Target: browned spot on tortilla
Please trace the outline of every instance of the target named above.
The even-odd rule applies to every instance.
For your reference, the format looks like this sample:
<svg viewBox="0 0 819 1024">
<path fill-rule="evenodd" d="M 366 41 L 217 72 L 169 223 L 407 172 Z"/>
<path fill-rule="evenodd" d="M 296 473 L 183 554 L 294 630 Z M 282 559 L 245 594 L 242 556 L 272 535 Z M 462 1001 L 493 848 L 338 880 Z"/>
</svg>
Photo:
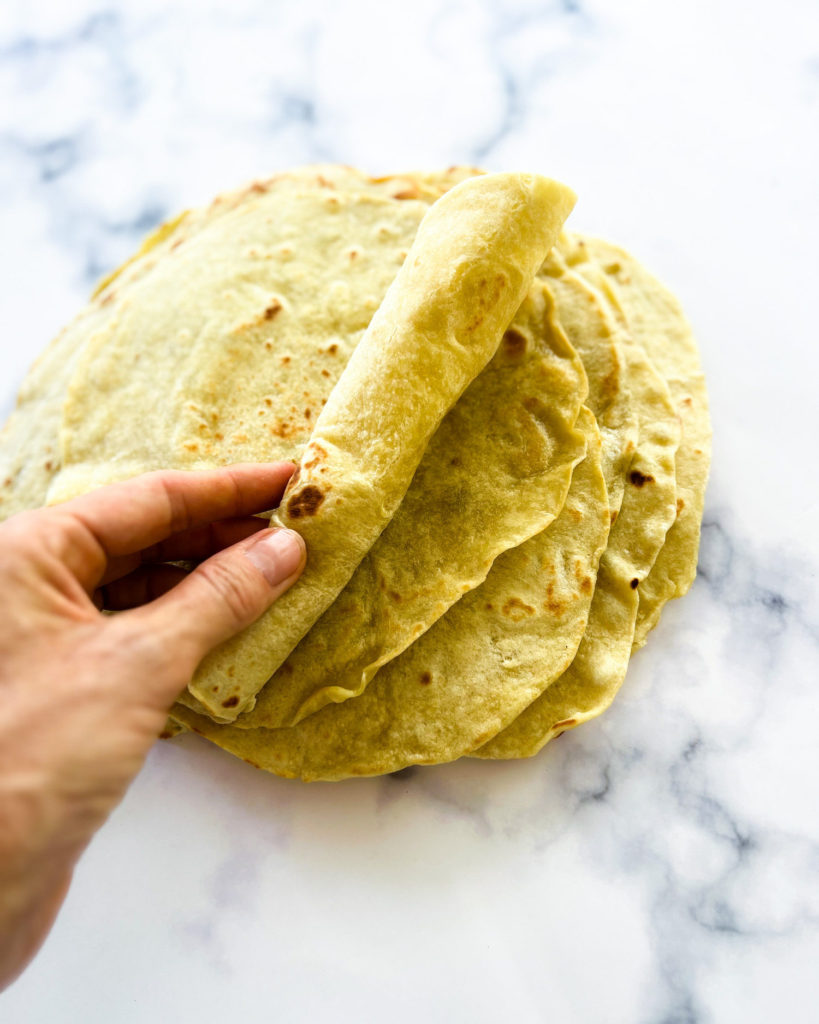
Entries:
<svg viewBox="0 0 819 1024">
<path fill-rule="evenodd" d="M 584 577 L 580 584 L 580 588 L 583 593 L 587 594 L 591 593 L 593 585 L 591 578 L 587 576 L 588 577 Z"/>
<path fill-rule="evenodd" d="M 322 369 L 321 373 L 325 378 L 329 378 L 330 374 L 328 370 L 324 369 Z"/>
<path fill-rule="evenodd" d="M 44 465 L 45 470 L 47 471 L 51 471 L 53 467 L 53 464 L 51 460 L 48 460 Z"/>
<path fill-rule="evenodd" d="M 100 305 L 107 305 L 114 299 L 116 292 L 113 290 L 103 296 L 100 300 Z"/>
<path fill-rule="evenodd" d="M 305 418 L 309 420 L 311 417 L 311 411 L 308 407 L 304 410 L 304 414 Z"/>
<path fill-rule="evenodd" d="M 679 515 L 685 506 L 685 502 L 682 498 L 678 498 L 676 503 L 677 513 Z"/>
<path fill-rule="evenodd" d="M 415 199 L 419 198 L 420 193 L 417 187 L 412 187 L 408 188 L 404 188 L 398 191 L 392 193 L 392 198 L 400 200 Z"/>
<path fill-rule="evenodd" d="M 487 313 L 498 301 L 502 292 L 507 288 L 507 278 L 502 274 L 498 274 L 491 280 L 483 277 L 478 284 L 478 310 L 472 322 L 466 326 L 467 333 L 478 329 L 485 319 Z"/>
<path fill-rule="evenodd" d="M 527 344 L 527 339 L 521 332 L 511 326 L 504 334 L 501 343 L 505 354 L 511 357 L 519 357 L 525 352 Z"/>
<path fill-rule="evenodd" d="M 567 510 L 570 516 L 574 522 L 579 523 L 583 520 L 583 513 L 577 508 L 572 507 Z"/>
<path fill-rule="evenodd" d="M 642 487 L 647 483 L 654 482 L 654 477 L 648 474 L 644 474 L 638 470 L 632 470 L 629 475 L 630 482 L 637 487 Z"/>
<path fill-rule="evenodd" d="M 613 526 L 618 516 L 618 510 L 612 510 L 610 514 L 610 522 Z"/>
<path fill-rule="evenodd" d="M 291 518 L 296 519 L 315 515 L 318 509 L 325 499 L 324 493 L 317 487 L 313 485 L 307 485 L 297 494 L 291 496 L 287 505 L 287 511 Z"/>
<path fill-rule="evenodd" d="M 516 622 L 521 620 L 527 616 L 535 613 L 535 609 L 517 597 L 511 597 L 505 603 L 502 608 L 502 613 Z"/>
<path fill-rule="evenodd" d="M 619 368 L 615 367 L 606 375 L 601 383 L 600 392 L 600 405 L 604 404 L 612 400 L 618 392 L 619 378 Z"/>
<path fill-rule="evenodd" d="M 561 601 L 554 596 L 555 585 L 554 582 L 549 582 L 547 589 L 547 599 L 544 603 L 544 607 L 550 612 L 556 615 L 561 615 L 566 609 L 565 603 Z"/>
<path fill-rule="evenodd" d="M 281 303 L 275 298 L 265 309 L 263 315 L 264 319 L 269 321 L 273 319 L 279 311 L 283 308 Z"/>
<path fill-rule="evenodd" d="M 459 456 L 454 456 L 450 461 L 450 465 L 457 467 L 462 466 L 462 461 Z"/>
<path fill-rule="evenodd" d="M 248 764 L 257 769 L 259 769 L 260 766 L 256 763 L 250 759 L 247 758 L 243 758 L 243 761 Z"/>
<path fill-rule="evenodd" d="M 348 253 L 348 258 L 353 262 L 359 255 L 359 251 L 355 249 L 351 249 Z"/>
<path fill-rule="evenodd" d="M 317 466 L 322 461 L 327 458 L 327 452 L 322 445 L 317 442 L 311 444 L 309 449 L 313 454 L 311 458 L 303 462 L 304 468 L 309 470 Z M 291 478 L 291 485 L 293 481 Z"/>
<path fill-rule="evenodd" d="M 338 345 L 335 343 L 331 343 L 326 350 L 329 354 L 335 355 L 338 351 Z"/>
<path fill-rule="evenodd" d="M 486 604 L 486 609 L 491 611 L 495 609 L 492 603 L 488 602 Z"/>
<path fill-rule="evenodd" d="M 563 720 L 553 724 L 551 728 L 554 730 L 560 730 L 562 731 L 567 728 L 577 724 L 577 720 L 574 718 L 568 718 L 570 719 Z"/>
<path fill-rule="evenodd" d="M 693 405 L 693 400 L 691 396 L 689 396 L 682 400 L 681 404 L 689 407 Z"/>
<path fill-rule="evenodd" d="M 194 442 L 188 442 L 184 444 L 184 448 L 189 451 L 194 452 L 199 451 L 199 445 Z"/>
<path fill-rule="evenodd" d="M 639 585 L 639 579 L 637 578 L 633 578 L 630 582 L 630 586 L 632 589 L 636 589 Z"/>
<path fill-rule="evenodd" d="M 265 344 L 265 348 L 268 350 L 272 350 L 273 346 L 272 342 L 266 340 Z"/>
<path fill-rule="evenodd" d="M 251 184 L 248 190 L 249 193 L 263 194 L 268 191 L 268 184 L 256 181 Z"/>
<path fill-rule="evenodd" d="M 238 696 L 234 695 L 222 701 L 222 707 L 227 708 L 232 708 L 237 706 L 239 702 Z"/>
<path fill-rule="evenodd" d="M 431 673 L 429 671 L 425 671 L 421 674 L 419 682 L 423 685 L 428 685 L 431 683 L 432 679 Z"/>
<path fill-rule="evenodd" d="M 226 671 L 226 673 L 229 677 L 233 677 L 235 674 L 235 666 L 229 666 Z"/>
<path fill-rule="evenodd" d="M 402 597 L 400 593 L 391 589 L 388 594 L 391 600 L 396 603 L 400 603 L 402 601 Z"/>
</svg>

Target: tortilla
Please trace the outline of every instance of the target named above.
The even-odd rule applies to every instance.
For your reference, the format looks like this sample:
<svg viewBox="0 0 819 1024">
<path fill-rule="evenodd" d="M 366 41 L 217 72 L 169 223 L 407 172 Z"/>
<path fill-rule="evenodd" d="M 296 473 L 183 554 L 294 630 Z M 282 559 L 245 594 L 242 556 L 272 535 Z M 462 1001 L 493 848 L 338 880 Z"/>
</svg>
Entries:
<svg viewBox="0 0 819 1024">
<path fill-rule="evenodd" d="M 349 583 L 260 692 L 254 709 L 235 720 L 239 728 L 290 726 L 325 705 L 359 695 L 380 667 L 398 655 L 467 591 L 481 583 L 497 555 L 549 526 L 563 505 L 574 465 L 585 455 L 585 436 L 574 427 L 586 386 L 583 366 L 554 319 L 554 306 L 544 286 L 533 286 L 488 368 L 478 376 L 432 438 L 411 485 L 392 520 L 359 565 Z"/>
<path fill-rule="evenodd" d="M 472 754 L 484 758 L 517 758 L 535 755 L 550 739 L 602 713 L 610 705 L 626 676 L 638 612 L 638 589 L 657 558 L 676 513 L 675 455 L 680 439 L 679 425 L 666 383 L 654 369 L 640 347 L 620 327 L 621 349 L 633 409 L 638 417 L 638 438 L 619 491 L 625 492 L 601 561 L 587 627 L 575 658 L 568 670 L 499 734 Z M 587 277 L 598 285 L 603 283 L 593 268 L 587 268 Z M 602 293 L 596 292 L 601 303 L 606 304 Z M 611 315 L 607 322 L 616 323 Z"/>
<path fill-rule="evenodd" d="M 593 264 L 604 271 L 609 282 L 611 299 L 636 342 L 642 346 L 652 363 L 667 381 L 683 432 L 676 458 L 677 515 L 651 571 L 639 587 L 639 607 L 634 642 L 635 649 L 643 646 L 650 631 L 657 624 L 665 602 L 686 593 L 695 579 L 703 508 L 711 455 L 711 428 L 706 387 L 696 342 L 678 301 L 661 283 L 624 250 L 610 243 L 584 235 L 569 235 L 573 247 L 572 262 L 581 274 L 585 265 Z"/>
<path fill-rule="evenodd" d="M 601 465 L 601 442 L 593 417 L 586 409 L 577 423 L 588 433 L 588 455 L 576 468 L 565 506 L 551 527 L 498 557 L 485 581 L 462 598 L 409 648 L 381 669 L 366 690 L 355 699 L 328 705 L 290 729 L 244 729 L 216 723 L 185 708 L 174 708 L 172 718 L 237 756 L 276 774 L 310 780 L 382 774 L 413 764 L 439 763 L 457 758 L 503 728 L 569 665 L 581 640 L 589 612 L 597 564 L 608 534 L 610 517 Z"/>
<path fill-rule="evenodd" d="M 421 223 L 407 257 L 324 406 L 274 521 L 303 534 L 309 551 L 308 567 L 296 585 L 246 631 L 215 649 L 202 661 L 188 689 L 212 713 L 232 719 L 255 704 L 255 695 L 324 610 L 332 603 L 398 508 L 430 440 L 445 415 L 493 355 L 573 205 L 575 196 L 562 185 L 536 176 L 501 174 L 467 180 L 434 203 Z M 317 705 L 306 703 L 291 720 L 310 712 Z M 462 589 L 475 583 L 462 580 Z"/>
<path fill-rule="evenodd" d="M 343 365 L 359 341 L 417 231 L 425 206 L 364 196 L 247 190 L 240 205 L 221 204 L 213 218 L 181 222 L 171 253 L 135 278 L 139 262 L 111 281 L 101 296 L 111 298 L 114 311 L 106 335 L 86 348 L 69 389 L 62 433 L 63 467 L 51 487 L 50 500 L 58 500 L 110 480 L 162 466 L 197 468 L 244 459 L 298 457 Z M 283 520 L 307 535 L 311 565 L 301 583 L 247 635 L 214 652 L 196 675 L 191 691 L 211 712 L 228 719 L 253 702 L 254 693 L 346 581 L 362 552 L 388 521 L 439 418 L 493 351 L 570 203 L 570 193 L 543 179 L 502 176 L 484 181 L 478 199 L 470 187 L 445 202 L 418 243 L 432 255 L 417 267 L 413 255 L 391 308 L 371 329 L 370 377 L 353 364 L 300 467 L 299 491 L 287 494 Z M 437 352 L 446 354 L 450 372 L 426 373 Z M 404 388 L 386 404 L 374 400 L 400 380 Z M 401 338 L 389 319 L 416 320 Z M 304 515 L 317 493 L 324 495 L 316 516 Z M 144 429 L 134 433 L 130 422 L 144 408 Z M 331 465 L 314 463 L 321 451 L 332 452 Z M 306 235 L 311 243 L 300 259 L 295 250 Z M 416 345 L 416 330 L 426 331 L 425 347 Z M 471 344 L 450 344 L 459 331 Z M 446 292 L 460 295 L 446 311 Z M 433 283 L 441 302 L 428 304 Z M 554 197 L 565 204 L 559 214 L 552 209 Z M 158 403 L 157 382 L 168 382 Z M 403 436 L 403 461 L 395 457 Z M 376 438 L 368 450 L 359 439 Z M 400 309 L 402 292 L 410 305 Z"/>
</svg>

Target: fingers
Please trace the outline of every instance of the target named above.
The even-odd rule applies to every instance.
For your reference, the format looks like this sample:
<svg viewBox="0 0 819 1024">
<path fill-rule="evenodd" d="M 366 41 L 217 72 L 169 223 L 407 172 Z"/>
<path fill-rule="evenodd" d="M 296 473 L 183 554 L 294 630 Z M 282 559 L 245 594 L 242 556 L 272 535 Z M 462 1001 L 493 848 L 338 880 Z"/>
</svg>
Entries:
<svg viewBox="0 0 819 1024">
<path fill-rule="evenodd" d="M 164 638 L 165 646 L 182 657 L 190 658 L 191 671 L 213 647 L 249 626 L 286 590 L 295 582 L 304 568 L 306 553 L 303 539 L 291 530 L 271 529 L 249 538 L 211 557 L 160 598 L 129 613 L 134 625 Z"/>
<path fill-rule="evenodd" d="M 103 488 L 55 507 L 53 511 L 43 510 L 44 515 L 59 513 L 66 527 L 62 532 L 66 540 L 61 556 L 85 587 L 93 590 L 104 571 L 106 558 L 129 555 L 162 542 L 172 534 L 190 530 L 215 520 L 251 515 L 276 506 L 294 470 L 293 463 L 241 464 L 211 471 L 193 472 L 168 471 L 151 473 Z"/>
<path fill-rule="evenodd" d="M 214 522 L 176 534 L 157 544 L 138 552 L 109 560 L 99 585 L 104 586 L 129 574 L 142 565 L 184 560 L 202 561 L 219 551 L 249 537 L 258 532 L 269 527 L 268 520 L 252 516 Z"/>
</svg>

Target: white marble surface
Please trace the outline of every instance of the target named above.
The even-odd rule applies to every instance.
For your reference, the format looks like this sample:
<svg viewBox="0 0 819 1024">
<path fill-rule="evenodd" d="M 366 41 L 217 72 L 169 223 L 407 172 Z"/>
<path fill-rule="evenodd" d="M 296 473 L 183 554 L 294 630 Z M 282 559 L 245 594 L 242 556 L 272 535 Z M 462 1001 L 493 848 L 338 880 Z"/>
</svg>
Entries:
<svg viewBox="0 0 819 1024">
<path fill-rule="evenodd" d="M 0 348 L 3 414 L 31 358 L 82 302 L 96 276 L 129 253 L 145 230 L 176 209 L 276 167 L 320 159 L 355 162 L 375 171 L 476 160 L 491 168 L 538 169 L 571 182 L 581 197 L 572 223 L 616 238 L 667 279 L 683 299 L 701 342 L 712 397 L 715 443 L 699 579 L 688 598 L 670 607 L 609 715 L 556 741 L 533 761 L 498 765 L 468 762 L 381 779 L 311 787 L 270 778 L 192 738 L 157 747 L 129 795 L 84 858 L 54 932 L 32 968 L 0 1001 L 3 1024 L 253 1021 L 531 1021 L 651 1024 L 819 1020 L 819 754 L 817 750 L 819 503 L 815 447 L 817 345 L 809 310 L 816 297 L 819 198 L 819 8 L 811 2 L 526 0 L 439 3 L 134 0 L 102 6 L 91 0 L 5 0 L 0 6 Z"/>
</svg>

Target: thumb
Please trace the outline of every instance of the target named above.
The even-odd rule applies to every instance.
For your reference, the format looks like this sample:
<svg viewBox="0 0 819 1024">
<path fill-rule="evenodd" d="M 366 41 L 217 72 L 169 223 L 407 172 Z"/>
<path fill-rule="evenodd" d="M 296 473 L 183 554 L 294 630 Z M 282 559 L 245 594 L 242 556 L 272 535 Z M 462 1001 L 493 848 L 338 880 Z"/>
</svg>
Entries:
<svg viewBox="0 0 819 1024">
<path fill-rule="evenodd" d="M 247 627 L 264 613 L 276 599 L 300 577 L 306 561 L 306 549 L 302 537 L 293 530 L 276 528 L 262 531 L 216 554 L 202 563 L 182 581 L 162 596 L 140 609 L 157 632 L 188 642 L 196 664 L 214 647 Z"/>
</svg>

